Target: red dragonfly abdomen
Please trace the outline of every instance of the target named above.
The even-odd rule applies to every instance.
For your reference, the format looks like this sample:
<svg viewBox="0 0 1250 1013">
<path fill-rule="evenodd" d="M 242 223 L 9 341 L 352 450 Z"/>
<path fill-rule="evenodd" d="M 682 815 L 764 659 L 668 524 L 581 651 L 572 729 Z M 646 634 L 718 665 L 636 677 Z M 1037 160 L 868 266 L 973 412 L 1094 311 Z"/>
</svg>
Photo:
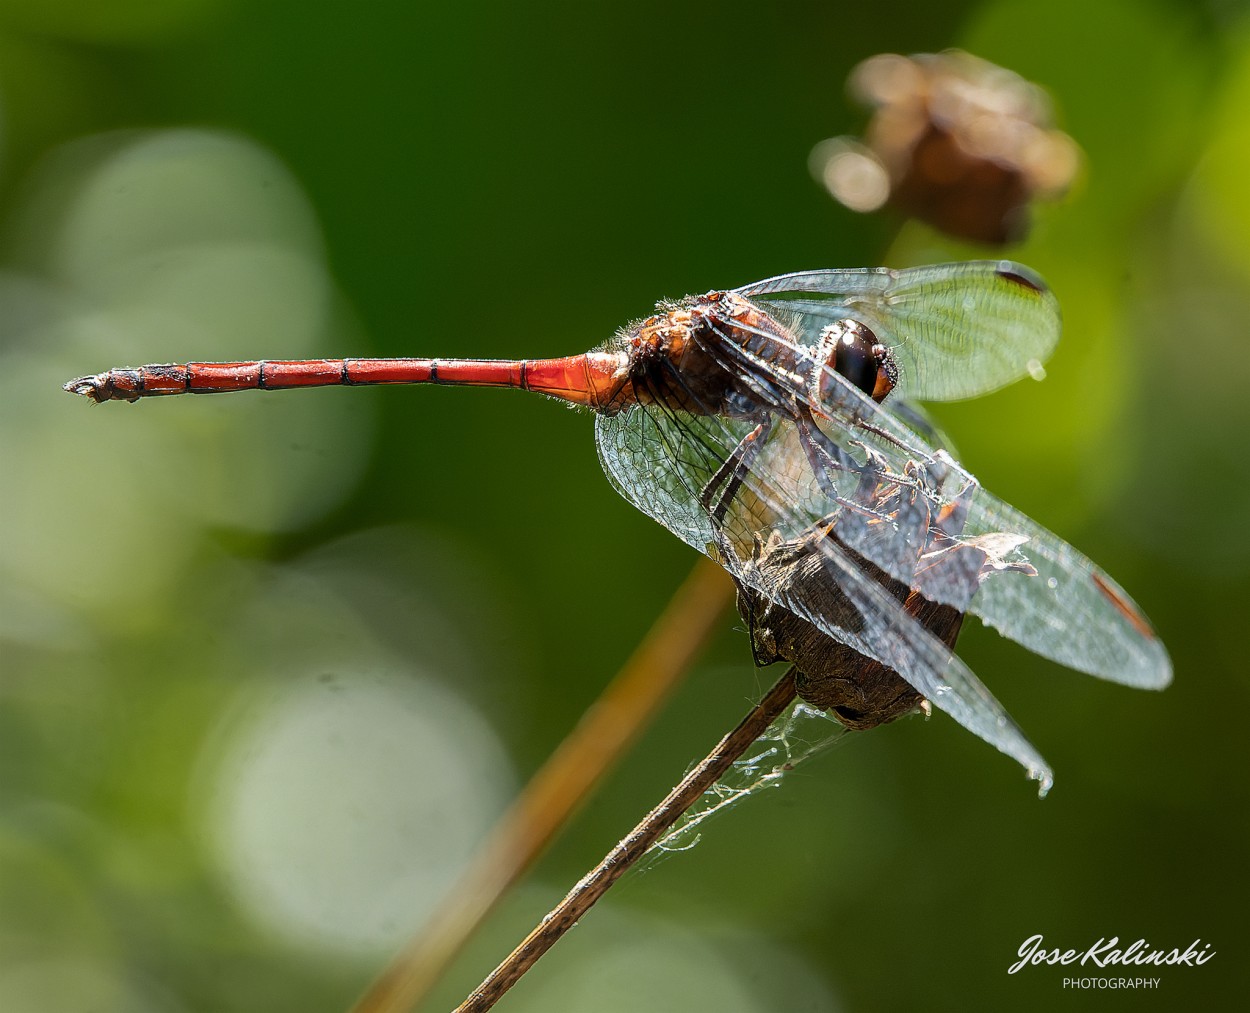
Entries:
<svg viewBox="0 0 1250 1013">
<path fill-rule="evenodd" d="M 65 383 L 66 391 L 86 396 L 98 403 L 111 400 L 134 401 L 142 397 L 342 385 L 413 384 L 507 387 L 529 390 L 601 411 L 621 407 L 634 400 L 632 385 L 627 380 L 627 355 L 617 352 L 592 352 L 560 358 L 529 360 L 489 360 L 410 358 L 388 359 L 334 359 L 167 364 L 115 369 Z"/>
<path fill-rule="evenodd" d="M 713 292 L 644 321 L 617 341 L 617 348 L 552 359 L 498 360 L 424 358 L 279 360 L 161 364 L 115 369 L 69 381 L 64 389 L 98 402 L 190 393 L 197 394 L 310 387 L 392 384 L 430 384 L 519 388 L 540 393 L 609 414 L 638 403 L 663 402 L 667 409 L 702 414 L 739 414 L 759 397 L 758 387 L 781 378 L 792 386 L 799 384 L 794 341 L 783 326 L 747 300 L 731 293 Z"/>
</svg>

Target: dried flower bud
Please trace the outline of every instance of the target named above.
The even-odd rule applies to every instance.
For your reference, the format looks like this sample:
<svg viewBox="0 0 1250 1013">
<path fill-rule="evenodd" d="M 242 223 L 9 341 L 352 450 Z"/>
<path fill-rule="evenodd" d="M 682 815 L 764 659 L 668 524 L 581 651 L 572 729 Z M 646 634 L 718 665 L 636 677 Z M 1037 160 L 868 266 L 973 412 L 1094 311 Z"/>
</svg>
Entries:
<svg viewBox="0 0 1250 1013">
<path fill-rule="evenodd" d="M 958 50 L 909 57 L 887 54 L 871 57 L 853 69 L 848 83 L 856 98 L 875 109 L 863 142 L 841 137 L 819 143 L 812 152 L 812 172 L 838 200 L 855 211 L 872 211 L 886 204 L 957 237 L 998 245 L 1022 239 L 1028 230 L 1028 208 L 1033 200 L 1059 197 L 1072 182 L 1080 163 L 1080 150 L 1069 136 L 1051 126 L 1051 106 L 1044 91 L 1014 73 Z"/>
</svg>

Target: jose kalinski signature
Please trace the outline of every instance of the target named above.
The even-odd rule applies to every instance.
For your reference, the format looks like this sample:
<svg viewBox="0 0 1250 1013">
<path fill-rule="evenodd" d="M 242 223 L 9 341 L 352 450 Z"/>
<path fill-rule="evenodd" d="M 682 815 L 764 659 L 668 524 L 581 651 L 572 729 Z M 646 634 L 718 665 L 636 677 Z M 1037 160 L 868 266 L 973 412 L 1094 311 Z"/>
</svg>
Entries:
<svg viewBox="0 0 1250 1013">
<path fill-rule="evenodd" d="M 1043 935 L 1039 933 L 1027 938 L 1017 952 L 1018 960 L 1008 968 L 1008 974 L 1014 974 L 1023 968 L 1042 964 L 1067 966 L 1078 963 L 1082 966 L 1092 965 L 1101 968 L 1119 966 L 1201 966 L 1215 955 L 1210 943 L 1203 943 L 1200 938 L 1193 941 L 1183 950 L 1176 948 L 1155 948 L 1142 938 L 1121 947 L 1119 937 L 1101 938 L 1085 950 L 1046 948 Z"/>
</svg>

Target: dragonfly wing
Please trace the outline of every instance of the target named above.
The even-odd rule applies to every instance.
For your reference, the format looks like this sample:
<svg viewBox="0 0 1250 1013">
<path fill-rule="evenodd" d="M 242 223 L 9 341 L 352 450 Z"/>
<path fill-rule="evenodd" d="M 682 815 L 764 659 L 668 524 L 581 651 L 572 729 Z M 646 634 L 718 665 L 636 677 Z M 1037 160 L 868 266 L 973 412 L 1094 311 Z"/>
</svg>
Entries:
<svg viewBox="0 0 1250 1013">
<path fill-rule="evenodd" d="M 701 552 L 706 552 L 717 536 L 710 518 L 699 502 L 699 492 L 724 461 L 724 452 L 720 447 L 689 438 L 670 420 L 653 416 L 660 408 L 646 409 L 635 405 L 619 415 L 595 415 L 596 444 L 601 465 L 614 489 L 633 506 L 662 525 L 684 542 Z M 737 438 L 741 439 L 751 427 L 742 426 Z"/>
<path fill-rule="evenodd" d="M 735 579 L 815 626 L 819 631 L 892 668 L 928 699 L 974 733 L 1021 763 L 1045 790 L 1052 780 L 1049 767 L 985 686 L 946 645 L 930 634 L 832 538 L 813 539 L 829 579 L 839 586 L 857 614 L 853 617 L 832 617 L 812 608 L 807 597 L 761 561 L 759 546 L 770 539 L 803 537 L 821 518 L 812 505 L 826 504 L 815 489 L 811 468 L 795 466 L 793 424 L 777 421 L 768 436 L 761 463 L 741 476 L 741 485 L 722 517 L 714 521 L 703 504 L 705 490 L 755 423 L 665 412 L 662 408 L 634 406 L 616 415 L 596 417 L 596 434 L 601 460 L 614 486 L 630 501 L 681 538 L 718 561 Z"/>
<path fill-rule="evenodd" d="M 916 497 L 924 501 L 929 524 L 846 523 L 839 529 L 844 541 L 865 557 L 932 600 L 953 605 L 981 617 L 987 625 L 1041 655 L 1085 673 L 1140 688 L 1162 688 L 1171 681 L 1171 664 L 1165 649 L 1138 607 L 1110 576 L 1072 546 L 987 491 L 946 453 L 933 451 L 916 433 L 916 425 L 903 426 L 890 412 L 847 388 L 845 406 L 824 406 L 829 416 L 815 420 L 826 439 L 849 455 L 873 459 L 878 475 L 900 476 L 914 484 Z M 966 575 L 955 568 L 916 570 L 916 560 L 933 541 L 935 527 L 956 543 L 985 545 L 993 553 L 995 565 L 984 570 L 976 592 L 968 600 Z M 846 484 L 845 474 L 832 474 L 829 482 Z"/>
<path fill-rule="evenodd" d="M 1080 552 L 983 489 L 975 478 L 944 452 L 933 450 L 921 436 L 924 418 L 899 421 L 889 407 L 876 404 L 826 365 L 820 384 L 803 379 L 803 369 L 772 374 L 774 410 L 791 414 L 805 410 L 826 449 L 806 456 L 807 480 L 786 486 L 784 493 L 804 518 L 835 516 L 835 529 L 843 543 L 925 597 L 980 616 L 989 625 L 1037 653 L 1084 672 L 1137 687 L 1161 688 L 1171 681 L 1171 662 L 1148 622 L 1122 588 Z M 704 348 L 728 370 L 740 368 L 740 352 L 727 337 Z M 984 565 L 972 575 L 951 552 L 934 551 L 967 546 L 984 550 Z M 873 513 L 859 504 L 890 503 L 890 510 Z M 790 450 L 781 460 L 805 460 L 802 452 Z M 964 563 L 982 558 L 975 553 L 961 552 Z"/>
<path fill-rule="evenodd" d="M 1172 668 L 1167 652 L 1139 608 L 1114 580 L 1076 549 L 985 490 L 978 487 L 969 512 L 967 533 L 1009 532 L 1020 539 L 1018 553 L 1036 572 L 1036 578 L 1011 570 L 992 574 L 980 587 L 969 608 L 989 626 L 1035 652 L 1074 669 L 1137 688 L 1162 689 L 1171 682 Z"/>
<path fill-rule="evenodd" d="M 867 325 L 892 353 L 900 372 L 893 396 L 930 400 L 956 400 L 988 393 L 1029 374 L 1036 374 L 1055 346 L 1061 329 L 1057 299 L 1031 270 L 1009 261 L 988 261 L 930 266 L 904 270 L 874 269 L 806 271 L 771 278 L 742 287 L 736 292 L 794 322 L 796 335 L 803 344 L 815 344 L 823 327 L 849 317 Z"/>
</svg>

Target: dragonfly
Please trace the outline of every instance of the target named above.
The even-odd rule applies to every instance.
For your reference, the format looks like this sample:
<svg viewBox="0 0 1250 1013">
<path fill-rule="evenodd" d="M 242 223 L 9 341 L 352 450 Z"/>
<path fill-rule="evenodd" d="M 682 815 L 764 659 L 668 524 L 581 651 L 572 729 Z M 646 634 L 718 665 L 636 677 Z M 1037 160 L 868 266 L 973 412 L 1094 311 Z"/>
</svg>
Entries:
<svg viewBox="0 0 1250 1013">
<path fill-rule="evenodd" d="M 992 494 L 956 461 L 918 403 L 980 397 L 1040 370 L 1061 334 L 1058 301 L 1036 273 L 1011 261 L 981 261 L 895 270 L 878 268 L 800 271 L 667 303 L 591 351 L 558 358 L 514 360 L 413 358 L 183 363 L 113 369 L 67 382 L 64 389 L 98 402 L 162 396 L 337 385 L 420 384 L 518 388 L 592 410 L 599 458 L 611 485 L 629 502 L 730 573 L 758 662 L 792 661 L 801 697 L 851 728 L 869 728 L 931 704 L 1021 764 L 1043 794 L 1054 780 L 1050 767 L 983 683 L 953 650 L 966 613 L 1041 656 L 1088 674 L 1138 688 L 1162 689 L 1172 680 L 1169 655 L 1141 610 L 1113 579 L 1077 550 Z"/>
</svg>

